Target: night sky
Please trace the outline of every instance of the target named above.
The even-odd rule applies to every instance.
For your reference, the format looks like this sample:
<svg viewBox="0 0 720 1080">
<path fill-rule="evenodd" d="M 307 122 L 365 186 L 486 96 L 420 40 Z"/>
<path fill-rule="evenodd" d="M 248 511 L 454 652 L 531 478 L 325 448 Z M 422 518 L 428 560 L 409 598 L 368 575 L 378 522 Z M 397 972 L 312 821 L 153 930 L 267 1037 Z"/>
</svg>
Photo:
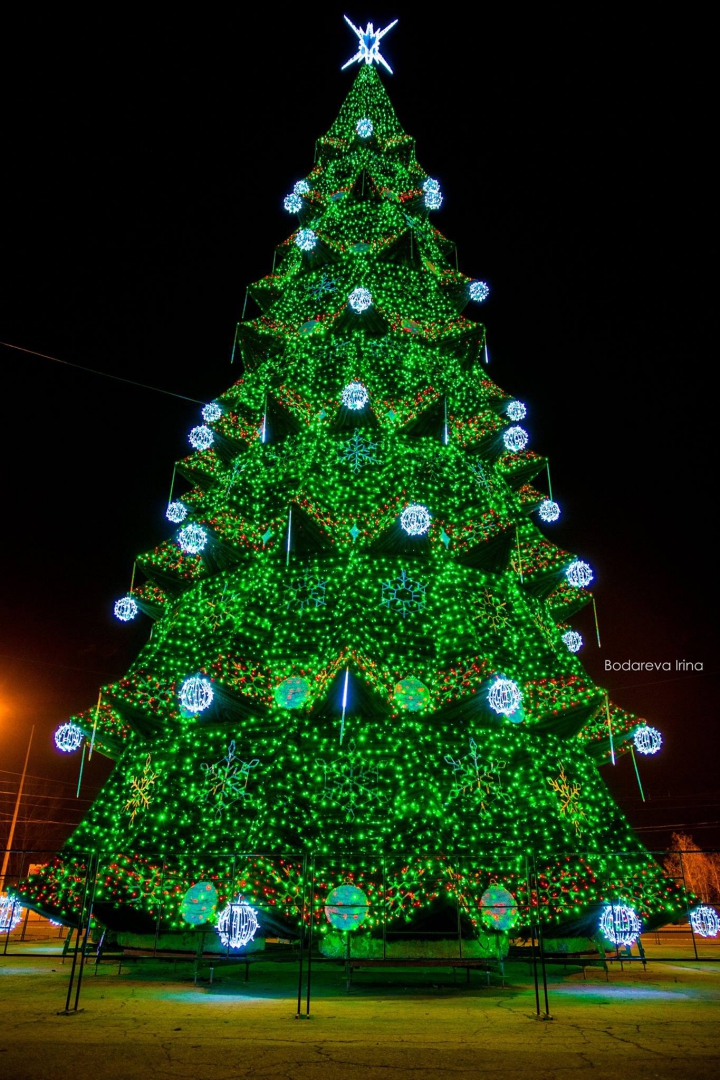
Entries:
<svg viewBox="0 0 720 1080">
<path fill-rule="evenodd" d="M 418 160 L 442 183 L 445 202 L 434 223 L 458 245 L 461 271 L 489 282 L 492 296 L 479 311 L 488 328 L 492 379 L 527 403 L 531 447 L 550 457 L 554 494 L 564 513 L 551 538 L 593 565 L 603 649 L 594 646 L 591 607 L 573 621 L 586 638 L 583 663 L 617 704 L 640 714 L 664 733 L 662 754 L 640 762 L 648 802 L 642 806 L 629 757 L 604 770 L 611 789 L 649 846 L 666 846 L 670 826 L 683 826 L 701 845 L 720 845 L 720 795 L 717 778 L 717 616 L 710 444 L 714 435 L 708 366 L 718 353 L 709 323 L 710 138 L 714 125 L 707 68 L 693 26 L 651 23 L 601 7 L 572 14 L 467 13 L 458 5 L 437 9 L 443 19 L 429 27 L 413 4 L 365 9 L 322 8 L 261 8 L 241 17 L 137 26 L 90 23 L 58 27 L 26 25 L 6 45 L 0 338 L 4 342 L 206 402 L 241 376 L 228 359 L 247 284 L 271 271 L 273 247 L 294 229 L 281 199 L 312 168 L 314 140 L 332 124 L 357 69 L 338 70 L 355 50 L 342 11 L 359 24 L 399 21 L 382 50 L 396 72 L 385 80 L 401 123 L 417 140 Z M 70 715 L 94 705 L 99 685 L 121 677 L 150 632 L 149 619 L 122 626 L 112 615 L 112 602 L 127 591 L 134 557 L 169 534 L 164 515 L 174 460 L 188 454 L 187 431 L 199 421 L 199 405 L 2 347 L 5 408 L 3 602 L 0 686 L 0 843 L 32 722 L 36 727 L 29 773 L 59 781 L 45 790 L 73 795 L 79 756 L 60 758 L 51 734 Z M 604 672 L 604 661 L 695 661 L 704 672 Z M 98 754 L 86 769 L 83 796 L 94 793 L 110 768 Z M 46 819 L 73 822 L 77 812 L 68 799 Z"/>
</svg>

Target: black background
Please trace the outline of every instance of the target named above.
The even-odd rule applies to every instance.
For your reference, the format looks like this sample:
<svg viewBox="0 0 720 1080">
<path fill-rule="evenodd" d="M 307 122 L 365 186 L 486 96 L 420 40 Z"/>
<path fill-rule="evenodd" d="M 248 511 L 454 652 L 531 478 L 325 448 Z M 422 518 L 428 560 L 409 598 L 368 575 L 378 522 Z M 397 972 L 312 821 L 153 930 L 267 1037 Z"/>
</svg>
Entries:
<svg viewBox="0 0 720 1080">
<path fill-rule="evenodd" d="M 462 271 L 490 282 L 492 293 L 481 312 L 489 331 L 490 376 L 528 404 L 531 447 L 550 456 L 554 493 L 564 512 L 551 537 L 593 565 L 602 641 L 598 651 L 588 609 L 575 622 L 586 638 L 583 662 L 617 704 L 641 714 L 664 733 L 662 754 L 640 762 L 648 802 L 642 806 L 629 758 L 605 769 L 609 785 L 650 846 L 665 845 L 672 825 L 685 825 L 701 845 L 718 844 L 716 583 L 711 444 L 715 441 L 709 263 L 713 257 L 709 157 L 713 134 L 701 25 L 664 23 L 607 6 L 565 12 L 483 13 L 445 5 L 429 23 L 412 4 L 366 11 L 327 7 L 261 8 L 232 17 L 201 13 L 188 22 L 106 9 L 88 23 L 19 23 L 7 39 L 4 69 L 4 207 L 0 337 L 5 342 L 197 399 L 209 401 L 241 374 L 228 358 L 247 283 L 271 271 L 273 247 L 292 230 L 281 199 L 312 168 L 314 139 L 330 127 L 355 73 L 338 69 L 354 52 L 354 37 L 341 18 L 344 9 L 357 24 L 401 18 L 382 49 L 396 72 L 385 81 L 403 127 L 417 138 L 419 160 L 442 184 L 446 201 L 434 221 L 458 246 Z M 63 759 L 52 746 L 52 731 L 69 715 L 95 704 L 98 686 L 121 676 L 149 633 L 146 618 L 125 627 L 112 617 L 112 602 L 127 590 L 134 557 L 168 535 L 164 513 L 174 460 L 187 454 L 186 432 L 199 420 L 198 405 L 2 347 L 5 418 L 2 640 L 0 650 L 0 823 L 8 816 L 31 724 L 37 724 L 29 772 L 75 784 L 79 758 Z M 702 663 L 704 672 L 603 672 L 604 660 Z M 109 765 L 96 755 L 86 771 L 84 796 L 96 790 Z M 70 801 L 52 820 L 75 820 Z"/>
</svg>

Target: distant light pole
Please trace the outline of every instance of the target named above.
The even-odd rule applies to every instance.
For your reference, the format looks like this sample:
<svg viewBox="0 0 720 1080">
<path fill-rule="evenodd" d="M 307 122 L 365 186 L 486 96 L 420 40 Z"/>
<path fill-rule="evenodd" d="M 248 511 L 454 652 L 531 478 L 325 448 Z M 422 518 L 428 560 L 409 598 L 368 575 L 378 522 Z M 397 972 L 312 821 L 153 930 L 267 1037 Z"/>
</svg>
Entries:
<svg viewBox="0 0 720 1080">
<path fill-rule="evenodd" d="M 12 819 L 2 866 L 0 870 L 0 893 L 2 893 L 3 889 L 18 816 L 20 804 L 26 777 L 29 758 L 34 731 L 34 724 L 31 729 L 25 760 L 17 795 Z"/>
</svg>

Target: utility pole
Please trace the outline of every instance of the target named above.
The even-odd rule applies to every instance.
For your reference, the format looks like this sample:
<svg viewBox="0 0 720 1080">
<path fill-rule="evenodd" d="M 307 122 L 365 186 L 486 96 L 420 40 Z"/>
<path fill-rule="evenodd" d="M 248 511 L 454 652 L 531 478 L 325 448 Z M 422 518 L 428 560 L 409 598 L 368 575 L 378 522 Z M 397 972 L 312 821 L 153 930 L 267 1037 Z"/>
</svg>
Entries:
<svg viewBox="0 0 720 1080">
<path fill-rule="evenodd" d="M 19 809 L 24 786 L 34 731 L 34 724 L 31 729 L 25 760 L 15 804 L 14 810 L 1 870 L 0 871 L 0 894 L 3 890 L 8 864 L 14 836 L 15 829 L 18 817 Z"/>
</svg>

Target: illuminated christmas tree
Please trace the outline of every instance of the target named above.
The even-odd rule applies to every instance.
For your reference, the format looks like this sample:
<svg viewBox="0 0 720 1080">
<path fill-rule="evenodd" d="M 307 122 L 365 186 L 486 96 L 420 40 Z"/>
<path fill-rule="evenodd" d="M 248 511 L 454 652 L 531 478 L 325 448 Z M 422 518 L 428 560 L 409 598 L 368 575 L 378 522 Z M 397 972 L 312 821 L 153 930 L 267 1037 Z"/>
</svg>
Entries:
<svg viewBox="0 0 720 1080">
<path fill-rule="evenodd" d="M 555 933 L 595 932 L 603 904 L 627 904 L 649 923 L 677 916 L 686 903 L 637 840 L 607 790 L 598 768 L 631 746 L 658 742 L 643 722 L 612 705 L 584 671 L 577 654 L 583 643 L 570 620 L 590 598 L 591 568 L 551 540 L 560 507 L 542 490 L 547 461 L 528 445 L 524 405 L 487 378 L 484 326 L 476 318 L 488 286 L 458 271 L 454 244 L 437 230 L 432 215 L 444 201 L 440 186 L 417 162 L 414 141 L 401 127 L 374 64 L 365 62 L 331 129 L 318 143 L 315 166 L 284 200 L 294 231 L 277 249 L 274 271 L 248 289 L 261 314 L 240 324 L 235 345 L 243 377 L 204 409 L 189 437 L 193 452 L 176 466 L 188 489 L 167 507 L 174 531 L 154 550 L 137 558 L 146 580 L 115 606 L 122 621 L 144 614 L 155 621 L 150 639 L 123 680 L 103 688 L 99 706 L 73 719 L 62 738 L 116 758 L 114 771 L 60 860 L 20 886 L 22 901 L 70 921 L 77 909 L 88 852 L 99 859 L 95 914 L 112 928 L 212 924 L 221 905 L 240 896 L 258 912 L 297 927 L 303 915 L 302 855 L 321 855 L 317 899 L 346 884 L 361 888 L 370 905 L 365 927 L 420 923 L 447 901 L 460 906 L 467 927 L 482 923 L 482 895 L 493 886 L 510 891 L 524 926 L 532 904 Z M 383 62 L 370 26 L 354 59 Z"/>
</svg>

